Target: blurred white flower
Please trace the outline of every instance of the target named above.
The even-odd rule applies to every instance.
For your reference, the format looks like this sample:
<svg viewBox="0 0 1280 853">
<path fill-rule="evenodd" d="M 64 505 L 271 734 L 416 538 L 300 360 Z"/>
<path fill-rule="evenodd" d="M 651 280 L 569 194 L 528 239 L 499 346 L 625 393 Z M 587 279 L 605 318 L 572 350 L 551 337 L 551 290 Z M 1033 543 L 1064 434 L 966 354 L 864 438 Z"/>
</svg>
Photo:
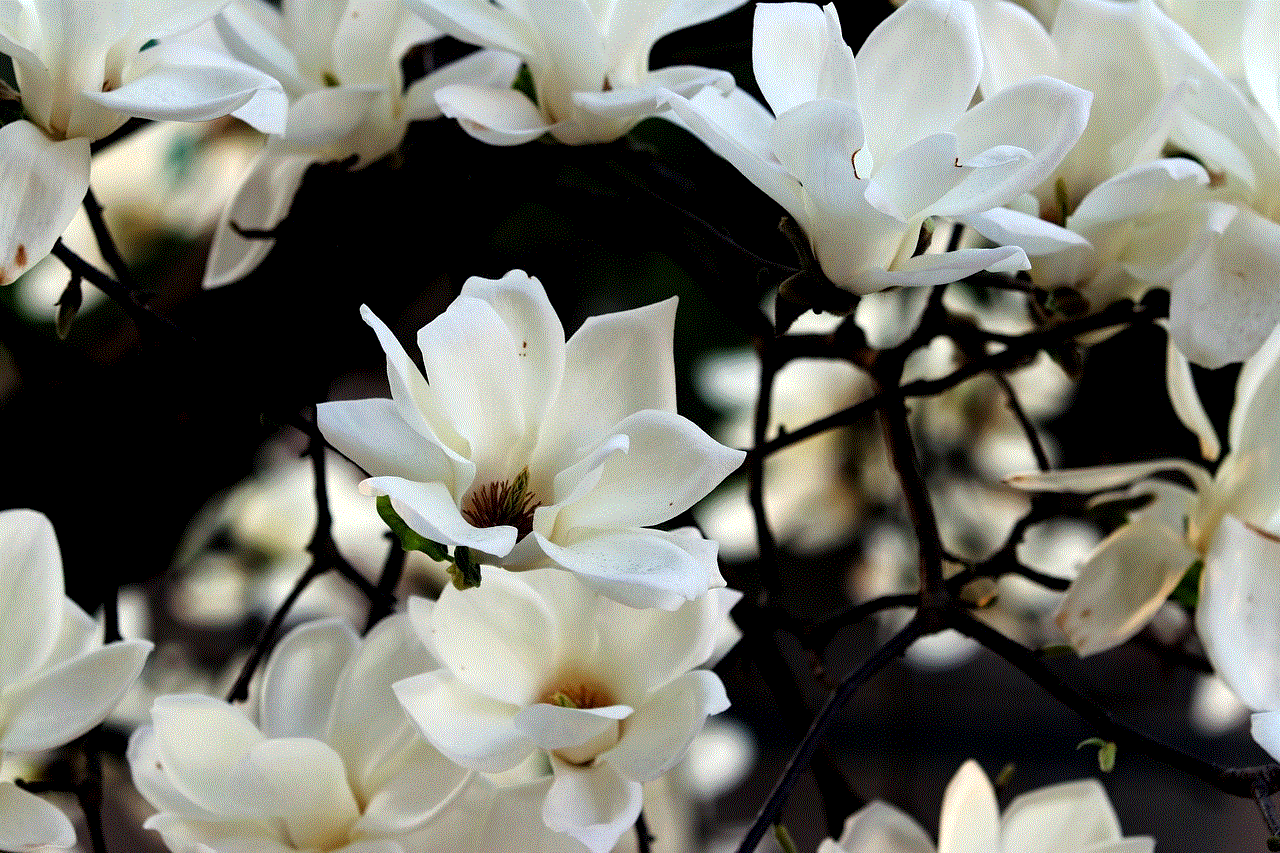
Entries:
<svg viewBox="0 0 1280 853">
<path fill-rule="evenodd" d="M 323 403 L 317 421 L 327 440 L 373 476 L 360 486 L 367 493 L 390 495 L 391 505 L 413 530 L 432 541 L 479 552 L 483 561 L 513 569 L 554 566 L 569 570 L 594 589 L 633 606 L 673 609 L 723 583 L 716 561 L 716 545 L 686 529 L 667 532 L 650 528 L 688 510 L 741 463 L 744 453 L 719 445 L 688 419 L 676 414 L 672 336 L 676 299 L 637 309 L 591 318 L 565 343 L 563 328 L 539 281 L 517 270 L 498 280 L 470 278 L 450 308 L 418 332 L 426 373 L 425 379 L 389 329 L 366 307 L 363 314 L 387 351 L 392 398 Z"/>
<path fill-rule="evenodd" d="M 391 693 L 391 683 L 435 664 L 416 638 L 406 616 L 387 617 L 363 641 L 337 619 L 307 623 L 283 638 L 263 672 L 256 723 L 239 708 L 196 693 L 161 696 L 151 708 L 152 725 L 139 729 L 130 741 L 128 756 L 138 791 L 159 811 L 144 826 L 159 832 L 173 853 L 196 853 L 211 850 L 402 852 L 402 839 L 424 825 L 459 792 L 469 775 L 423 742 Z"/>
<path fill-rule="evenodd" d="M 0 51 L 12 60 L 26 118 L 0 127 L 0 183 L 6 203 L 0 208 L 0 284 L 6 284 L 49 253 L 83 198 L 89 184 L 90 142 L 107 136 L 132 116 L 160 120 L 202 121 L 235 113 L 267 130 L 273 121 L 269 110 L 241 111 L 258 92 L 261 103 L 284 98 L 273 78 L 223 55 L 172 39 L 212 16 L 222 2 L 161 0 L 100 3 L 89 0 L 24 0 L 0 4 Z"/>
<path fill-rule="evenodd" d="M 440 116 L 433 96 L 439 87 L 462 82 L 508 86 L 517 74 L 519 60 L 512 55 L 483 50 L 426 75 L 405 89 L 400 63 L 408 48 L 441 35 L 399 3 L 382 0 L 349 0 L 335 3 L 312 0 L 284 0 L 279 9 L 258 0 L 240 0 L 224 9 L 216 20 L 218 33 L 233 56 L 279 80 L 288 98 L 287 117 L 247 173 L 215 232 L 205 276 L 206 288 L 239 280 L 256 268 L 274 246 L 273 240 L 243 237 L 232 228 L 270 230 L 283 220 L 307 169 L 314 163 L 355 159 L 354 168 L 363 168 L 399 147 L 409 122 Z"/>
<path fill-rule="evenodd" d="M 537 102 L 510 87 L 511 80 L 453 85 L 439 89 L 436 97 L 443 114 L 456 119 L 469 134 L 491 145 L 519 145 L 549 133 L 566 144 L 588 144 L 616 140 L 642 119 L 659 111 L 663 89 L 691 95 L 710 85 L 727 92 L 734 84 L 728 72 L 694 66 L 675 66 L 650 72 L 648 65 L 651 48 L 664 35 L 717 17 L 743 4 L 745 0 L 541 0 L 529 2 L 474 0 L 408 0 L 408 5 L 442 31 L 467 42 L 518 55 L 525 62 L 533 82 Z"/>
<path fill-rule="evenodd" d="M 5 626 L 0 635 L 0 760 L 7 753 L 34 753 L 67 743 L 102 721 L 137 677 L 153 644 L 143 640 L 124 640 L 102 645 L 101 627 L 65 595 L 61 559 L 53 528 L 44 514 L 25 509 L 0 511 L 0 623 Z M 0 850 L 31 850 L 43 844 L 67 848 L 75 844 L 75 832 L 67 818 L 54 806 L 9 782 L 0 782 Z"/>
<path fill-rule="evenodd" d="M 1001 815 L 991 782 L 975 761 L 965 761 L 948 785 L 942 803 L 937 847 L 916 821 L 891 805 L 875 800 L 849 818 L 839 841 L 823 840 L 817 853 L 999 853 L 1152 853 L 1155 840 L 1144 837 L 1122 837 L 1118 820 L 1101 784 L 1091 779 L 1045 787 L 1014 798 Z"/>
<path fill-rule="evenodd" d="M 448 586 L 436 603 L 414 597 L 409 609 L 418 633 L 444 667 L 395 684 L 395 692 L 430 743 L 461 765 L 486 772 L 501 772 L 545 749 L 555 776 L 543 800 L 542 817 L 548 828 L 571 835 L 595 853 L 607 852 L 636 820 L 642 805 L 642 783 L 658 778 L 678 762 L 708 716 L 729 707 L 720 678 L 700 667 L 712 657 L 730 608 L 740 596 L 730 590 L 712 590 L 674 611 L 636 610 L 593 593 L 573 575 L 551 570 L 534 570 L 526 573 L 491 573 L 481 587 L 463 592 Z"/>
<path fill-rule="evenodd" d="M 861 294 L 896 285 L 931 285 L 954 281 L 981 270 L 1012 271 L 1029 267 L 1026 254 L 1018 247 L 978 248 L 915 255 L 923 227 L 930 217 L 963 217 L 1009 203 L 1048 177 L 1077 140 L 1087 121 L 1090 94 L 1059 80 L 1039 77 L 1010 86 L 971 108 L 984 67 L 974 7 L 963 0 L 910 0 L 882 22 L 862 45 L 856 58 L 843 40 L 834 8 L 794 2 L 757 5 L 752 57 L 757 81 L 774 114 L 737 89 L 726 98 L 708 90 L 691 100 L 669 95 L 673 111 L 690 129 L 776 201 L 801 225 L 827 278 L 844 288 Z"/>
</svg>

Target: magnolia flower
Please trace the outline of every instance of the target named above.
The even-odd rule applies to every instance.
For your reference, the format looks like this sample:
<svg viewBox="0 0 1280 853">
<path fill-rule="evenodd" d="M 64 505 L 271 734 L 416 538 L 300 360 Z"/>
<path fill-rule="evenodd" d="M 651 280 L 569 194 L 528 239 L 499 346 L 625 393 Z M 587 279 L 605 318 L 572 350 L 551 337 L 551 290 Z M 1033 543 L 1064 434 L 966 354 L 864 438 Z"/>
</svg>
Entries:
<svg viewBox="0 0 1280 853">
<path fill-rule="evenodd" d="M 387 353 L 392 399 L 321 403 L 317 420 L 326 439 L 372 476 L 360 485 L 365 494 L 389 495 L 392 507 L 414 531 L 432 541 L 479 552 L 485 562 L 513 569 L 554 566 L 570 570 L 595 589 L 632 606 L 672 609 L 722 583 L 716 562 L 716 545 L 687 530 L 662 531 L 649 528 L 686 511 L 740 464 L 745 454 L 718 444 L 690 421 L 676 414 L 672 337 L 676 300 L 590 319 L 568 341 L 539 281 L 514 270 L 499 280 L 469 278 L 457 300 L 418 334 L 427 377 L 423 377 L 389 329 L 366 307 L 362 312 Z"/>
<path fill-rule="evenodd" d="M 706 91 L 691 101 L 671 95 L 672 110 L 707 144 L 734 165 L 790 213 L 804 229 L 825 275 L 839 286 L 862 294 L 896 285 L 930 285 L 950 282 L 982 270 L 1009 271 L 1028 268 L 1026 253 L 1017 247 L 980 248 L 916 255 L 923 227 L 930 216 L 961 217 L 1005 204 L 1043 181 L 1064 157 L 1085 127 L 1091 95 L 1061 81 L 1038 77 L 996 93 L 971 108 L 984 67 L 973 6 L 963 0 L 910 0 L 879 24 L 855 56 L 843 40 L 834 6 L 821 10 L 808 3 L 769 3 L 756 6 L 753 58 L 756 79 L 774 114 L 737 90 L 727 98 Z"/>
<path fill-rule="evenodd" d="M 289 101 L 286 124 L 271 139 L 244 178 L 238 193 L 226 209 L 215 233 L 205 277 L 206 288 L 239 280 L 255 269 L 273 247 L 273 240 L 243 238 L 233 227 L 270 231 L 285 217 L 306 170 L 314 163 L 354 159 L 354 168 L 363 168 L 399 147 L 409 122 L 440 116 L 433 94 L 442 86 L 461 82 L 509 86 L 520 67 L 516 56 L 483 50 L 425 76 L 405 89 L 400 64 L 408 48 L 441 35 L 398 3 L 385 0 L 350 0 L 340 3 L 287 0 L 278 9 L 258 0 L 241 0 L 225 9 L 215 21 L 222 40 L 232 55 L 279 80 Z"/>
<path fill-rule="evenodd" d="M 510 88 L 510 81 L 497 85 L 458 84 L 440 89 L 436 97 L 443 114 L 457 119 L 469 134 L 491 145 L 518 145 L 548 133 L 567 145 L 613 141 L 661 107 L 659 92 L 669 89 L 689 96 L 709 85 L 726 92 L 734 85 L 729 73 L 695 66 L 675 66 L 655 71 L 648 69 L 648 53 L 663 35 L 718 17 L 746 0 L 580 0 L 516 2 L 512 0 L 406 0 L 412 8 L 439 29 L 464 41 L 518 55 L 530 70 L 537 102 Z"/>
<path fill-rule="evenodd" d="M 720 678 L 698 667 L 711 658 L 739 593 L 715 589 L 671 612 L 633 609 L 597 595 L 567 573 L 537 569 L 523 574 L 496 573 L 477 589 L 463 592 L 447 586 L 437 603 L 413 598 L 409 611 L 419 635 L 441 662 L 443 667 L 395 684 L 395 693 L 428 740 L 458 764 L 488 773 L 508 770 L 538 751 L 546 751 L 555 776 L 542 803 L 542 819 L 549 828 L 571 835 L 595 853 L 609 850 L 640 814 L 642 783 L 660 777 L 680 759 L 708 716 L 729 707 Z"/>
<path fill-rule="evenodd" d="M 160 120 L 202 121 L 234 113 L 263 129 L 272 129 L 281 96 L 273 78 L 222 55 L 168 40 L 212 16 L 223 2 L 158 0 L 101 3 L 90 0 L 25 0 L 0 4 L 0 51 L 12 60 L 26 118 L 0 127 L 0 187 L 7 202 L 0 208 L 0 284 L 8 283 L 49 253 L 88 189 L 90 142 L 109 135 L 131 116 Z M 256 92 L 270 90 L 253 109 L 245 109 Z"/>
<path fill-rule="evenodd" d="M 151 709 L 152 725 L 139 729 L 130 741 L 128 755 L 136 787 L 159 812 L 144 825 L 159 832 L 173 853 L 201 853 L 208 850 L 345 851 L 352 853 L 402 853 L 401 838 L 423 826 L 459 792 L 468 775 L 423 742 L 391 694 L 391 683 L 433 665 L 403 615 L 385 619 L 363 640 L 337 619 L 314 622 L 298 627 L 281 641 L 264 670 L 255 723 L 241 709 L 204 695 L 182 694 L 159 697 Z"/>
<path fill-rule="evenodd" d="M 1118 820 L 1103 787 L 1096 780 L 1083 780 L 1046 787 L 1018 796 L 1000 815 L 993 786 L 978 764 L 971 760 L 964 763 L 947 786 L 942 803 L 937 847 L 914 819 L 886 803 L 875 801 L 849 817 L 839 841 L 824 840 L 818 849 L 819 853 L 1031 853 L 1151 853 L 1155 840 L 1143 837 L 1122 837 Z"/>
<path fill-rule="evenodd" d="M 102 721 L 138 676 L 153 644 L 142 640 L 123 640 L 102 646 L 99 626 L 64 594 L 61 559 L 52 525 L 43 514 L 25 508 L 0 512 L 0 622 L 5 626 L 0 635 L 0 753 L 33 753 L 68 743 Z M 9 782 L 0 782 L 0 850 L 31 850 L 43 844 L 67 848 L 75 843 L 75 831 L 66 817 L 54 806 Z"/>
<path fill-rule="evenodd" d="M 1108 536 L 1084 561 L 1056 616 L 1069 641 L 1083 655 L 1115 647 L 1143 628 L 1193 564 L 1203 562 L 1202 588 L 1196 615 L 1202 642 L 1217 671 L 1251 708 L 1280 708 L 1280 664 L 1273 644 L 1280 639 L 1280 624 L 1270 612 L 1277 589 L 1278 494 L 1274 416 L 1280 402 L 1280 334 L 1274 333 L 1240 373 L 1228 434 L 1230 450 L 1213 474 L 1185 460 L 1167 459 L 1011 476 L 1010 484 L 1030 490 L 1097 491 L 1131 485 L 1130 496 L 1151 495 L 1150 504 L 1130 513 L 1128 522 Z M 1169 346 L 1170 387 L 1175 410 L 1200 437 L 1205 457 L 1216 458 L 1220 442 L 1194 393 L 1186 360 Z M 1160 472 L 1177 472 L 1190 481 L 1192 488 L 1150 476 Z"/>
</svg>

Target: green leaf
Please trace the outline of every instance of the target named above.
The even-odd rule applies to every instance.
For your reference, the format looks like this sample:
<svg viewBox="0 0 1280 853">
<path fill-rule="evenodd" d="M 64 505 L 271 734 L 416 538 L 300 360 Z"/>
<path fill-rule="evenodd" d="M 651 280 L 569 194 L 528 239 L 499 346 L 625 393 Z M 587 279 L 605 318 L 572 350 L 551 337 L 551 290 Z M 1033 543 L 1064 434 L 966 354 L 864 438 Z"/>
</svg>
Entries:
<svg viewBox="0 0 1280 853">
<path fill-rule="evenodd" d="M 376 505 L 379 516 L 397 536 L 406 552 L 420 551 L 437 561 L 448 561 L 450 557 L 445 546 L 425 538 L 411 529 L 392 507 L 390 497 L 385 495 L 377 497 Z"/>
</svg>

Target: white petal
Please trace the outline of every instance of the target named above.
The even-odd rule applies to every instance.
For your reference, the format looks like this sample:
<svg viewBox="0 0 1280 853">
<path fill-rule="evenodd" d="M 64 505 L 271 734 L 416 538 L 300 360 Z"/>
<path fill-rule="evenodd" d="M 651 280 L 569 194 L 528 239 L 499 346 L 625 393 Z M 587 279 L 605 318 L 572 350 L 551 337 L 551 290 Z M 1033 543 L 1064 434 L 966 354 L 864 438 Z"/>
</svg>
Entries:
<svg viewBox="0 0 1280 853">
<path fill-rule="evenodd" d="M 240 280 L 253 271 L 271 251 L 275 239 L 251 239 L 240 236 L 230 227 L 232 223 L 245 230 L 270 230 L 280 223 L 287 213 L 305 172 L 315 159 L 308 155 L 286 155 L 268 149 L 262 153 L 250 168 L 231 202 L 224 212 L 215 232 L 204 279 L 205 288 L 216 287 Z"/>
<path fill-rule="evenodd" d="M 1274 284 L 1280 277 L 1280 226 L 1245 208 L 1241 208 L 1218 240 L 1187 273 L 1171 284 L 1170 330 L 1182 352 L 1193 362 L 1211 368 L 1247 358 L 1258 349 L 1280 320 L 1280 291 Z"/>
<path fill-rule="evenodd" d="M 988 97 L 1019 82 L 1043 73 L 1058 75 L 1059 51 L 1042 24 L 1025 8 L 1007 0 L 990 0 L 974 4 L 983 36 L 984 64 L 981 86 L 983 96 Z"/>
<path fill-rule="evenodd" d="M 153 645 L 145 640 L 124 640 L 69 660 L 12 688 L 5 698 L 8 715 L 0 741 L 0 749 L 17 752 L 29 752 L 52 748 L 74 739 L 102 721 L 137 678 Z"/>
<path fill-rule="evenodd" d="M 1254 713 L 1251 720 L 1251 734 L 1254 740 L 1275 759 L 1280 755 L 1280 710 L 1269 710 L 1264 712 Z"/>
<path fill-rule="evenodd" d="M 935 848 L 927 833 L 909 816 L 893 806 L 878 800 L 873 801 L 857 811 L 847 819 L 837 847 L 840 853 L 935 853 Z"/>
<path fill-rule="evenodd" d="M 1005 207 L 998 207 L 984 212 L 955 217 L 971 227 L 998 246 L 1017 246 L 1023 249 L 1027 255 L 1033 257 L 1070 252 L 1086 252 L 1091 256 L 1096 254 L 1088 240 L 1075 232 L 1034 216 Z"/>
<path fill-rule="evenodd" d="M 604 463 L 601 477 L 595 488 L 581 499 L 561 511 L 558 523 L 564 531 L 577 527 L 641 527 L 659 524 L 686 511 L 741 465 L 746 453 L 719 444 L 688 419 L 672 413 L 649 410 L 635 413 L 614 426 L 614 430 L 629 437 L 628 451 L 614 453 Z"/>
<path fill-rule="evenodd" d="M 393 687 L 396 696 L 429 742 L 454 762 L 468 768 L 495 773 L 511 769 L 535 751 L 535 745 L 513 726 L 512 721 L 519 710 L 516 706 L 485 697 L 440 670 L 398 682 Z"/>
<path fill-rule="evenodd" d="M 1180 420 L 1198 439 L 1202 458 L 1211 462 L 1216 460 L 1221 453 L 1221 445 L 1214 427 L 1204 409 L 1196 390 L 1189 363 L 1177 348 L 1173 339 L 1169 336 L 1166 357 L 1166 382 L 1171 403 Z"/>
<path fill-rule="evenodd" d="M 358 835 L 396 835 L 415 830 L 448 807 L 473 775 L 420 739 L 398 761 L 394 775 L 380 784 L 372 793 L 352 834 Z"/>
<path fill-rule="evenodd" d="M 983 64 L 976 16 L 971 5 L 957 0 L 915 0 L 892 13 L 867 38 L 855 56 L 859 78 L 859 99 L 867 135 L 867 143 L 876 159 L 883 158 L 927 135 L 952 129 L 969 107 L 980 79 Z"/>
<path fill-rule="evenodd" d="M 510 53 L 500 51 L 480 50 L 436 70 L 411 84 L 405 94 L 405 117 L 411 121 L 435 118 L 442 115 L 436 99 L 436 93 L 446 86 L 457 84 L 470 84 L 492 89 L 508 89 L 518 74 L 521 64 L 520 58 Z"/>
<path fill-rule="evenodd" d="M 75 831 L 68 819 L 60 810 L 33 794 L 23 790 L 11 783 L 3 782 L 0 786 L 0 848 L 9 851 L 32 851 L 46 845 L 62 848 L 72 847 L 76 841 Z"/>
<path fill-rule="evenodd" d="M 253 745 L 263 740 L 263 736 L 241 711 L 211 697 L 191 694 L 161 696 L 153 703 L 152 712 L 157 751 L 172 787 L 184 797 L 211 813 L 229 817 L 258 817 L 262 812 L 254 805 L 248 808 L 230 782 L 231 773 L 245 757 Z"/>
<path fill-rule="evenodd" d="M 1103 465 L 1074 469 L 1018 474 L 1006 478 L 1005 482 L 1013 487 L 1033 491 L 1067 491 L 1087 493 L 1114 489 L 1137 481 L 1162 471 L 1177 471 L 1190 478 L 1198 491 L 1203 492 L 1208 486 L 1210 479 L 1204 469 L 1180 459 L 1158 459 L 1148 461 Z"/>
<path fill-rule="evenodd" d="M 862 181 L 871 175 L 863 159 L 856 159 L 863 148 L 865 127 L 856 106 L 843 101 L 824 99 L 804 103 L 778 116 L 770 130 L 771 147 L 778 160 L 803 186 L 805 194 L 817 209 L 811 216 L 820 217 L 856 209 L 854 200 L 863 194 L 866 185 L 860 183 L 858 168 L 863 167 Z"/>
<path fill-rule="evenodd" d="M 521 55 L 527 59 L 538 52 L 528 23 L 510 12 L 485 0 L 408 0 L 407 6 L 441 31 L 467 42 Z"/>
<path fill-rule="evenodd" d="M 1205 553 L 1200 597 L 1196 613 L 1196 626 L 1207 655 L 1221 677 L 1245 705 L 1256 711 L 1280 709 L 1280 659 L 1275 652 L 1280 646 L 1280 544 L 1275 535 L 1250 526 L 1230 515 L 1223 517 Z"/>
<path fill-rule="evenodd" d="M 987 776 L 976 762 L 970 760 L 965 762 L 949 782 L 944 795 L 939 823 L 939 850 L 948 853 L 988 853 L 999 848 L 999 817 L 994 790 Z"/>
<path fill-rule="evenodd" d="M 0 590 L 4 591 L 0 604 L 0 623 L 7 627 L 0 637 L 0 688 L 13 684 L 32 674 L 44 665 L 56 645 L 65 601 L 61 557 L 53 526 L 44 514 L 28 509 L 14 509 L 0 512 Z"/>
<path fill-rule="evenodd" d="M 717 544 L 708 540 L 649 529 L 631 530 L 601 530 L 579 529 L 563 544 L 553 543 L 536 531 L 532 534 L 544 552 L 555 564 L 576 574 L 583 583 L 603 595 L 634 608 L 657 608 L 673 611 L 686 600 L 692 600 L 706 593 L 709 588 L 723 584 L 716 561 Z"/>
<path fill-rule="evenodd" d="M 616 732 L 618 728 L 618 722 L 631 716 L 634 709 L 625 705 L 614 705 L 596 708 L 574 708 L 541 702 L 524 707 L 513 720 L 513 725 L 539 746 L 550 751 L 583 745 L 611 729 Z"/>
<path fill-rule="evenodd" d="M 593 853 L 607 853 L 638 818 L 642 804 L 642 788 L 640 784 L 623 778 L 607 763 L 598 763 L 588 768 L 573 767 L 552 756 L 555 778 L 543 802 L 542 818 L 550 829 L 567 833 L 577 839 Z"/>
<path fill-rule="evenodd" d="M 591 593 L 584 591 L 575 596 L 543 595 L 543 590 L 568 588 L 572 579 L 551 577 L 543 580 L 542 573 L 531 575 L 541 582 L 536 590 L 528 579 L 532 573 L 489 572 L 478 591 L 460 592 L 447 586 L 430 615 L 430 631 L 433 645 L 438 649 L 442 662 L 457 678 L 484 695 L 520 707 L 539 701 L 558 667 L 563 646 L 572 644 L 574 637 L 553 602 L 592 599 Z"/>
<path fill-rule="evenodd" d="M 391 497 L 393 507 L 411 529 L 430 540 L 452 546 L 459 545 L 479 550 L 496 558 L 504 557 L 516 543 L 517 528 L 507 525 L 485 528 L 474 527 L 463 517 L 453 497 L 441 482 L 418 483 L 392 476 L 368 478 L 360 486 L 368 494 L 385 494 Z"/>
<path fill-rule="evenodd" d="M 956 137 L 953 133 L 945 132 L 927 136 L 907 146 L 879 163 L 865 191 L 866 200 L 877 209 L 905 224 L 926 214 L 957 185 L 964 181 L 971 169 L 960 163 Z"/>
<path fill-rule="evenodd" d="M 419 482 L 452 481 L 452 470 L 450 461 L 437 445 L 410 427 L 401 415 L 402 407 L 390 399 L 370 399 L 322 403 L 318 405 L 317 423 L 325 440 L 371 476 L 396 476 Z"/>
<path fill-rule="evenodd" d="M 852 52 L 841 36 L 839 28 L 818 6 L 806 3 L 770 3 L 756 5 L 752 43 L 752 66 L 762 93 L 775 114 L 779 115 L 802 103 L 820 98 L 856 99 L 856 74 Z"/>
<path fill-rule="evenodd" d="M 56 241 L 68 225 L 84 197 L 89 185 L 89 141 L 80 137 L 53 143 L 34 125 L 26 121 L 14 121 L 0 128 L 0 199 L 4 200 L 0 212 L 0 285 L 10 284 L 33 264 L 48 255 Z"/>
<path fill-rule="evenodd" d="M 861 279 L 868 288 L 877 290 L 893 286 L 930 286 L 954 282 L 984 270 L 995 272 L 1013 272 L 1031 267 L 1030 263 L 1022 249 L 1016 246 L 984 249 L 964 249 L 948 252 L 923 254 L 896 262 L 890 270 L 868 269 L 861 271 Z"/>
<path fill-rule="evenodd" d="M 1056 620 L 1073 647 L 1082 655 L 1093 654 L 1116 646 L 1133 636 L 1150 620 L 1199 555 L 1182 537 L 1155 521 L 1143 518 L 1133 520 L 1108 536 L 1084 562 L 1059 607 Z"/>
<path fill-rule="evenodd" d="M 436 101 L 443 115 L 457 120 L 468 134 L 488 144 L 504 146 L 523 144 L 538 138 L 552 127 L 528 98 L 519 91 L 467 84 L 455 84 L 442 87 L 436 91 Z"/>
<path fill-rule="evenodd" d="M 260 698 L 259 727 L 268 738 L 301 737 L 324 739 L 334 693 L 339 677 L 358 644 L 358 638 L 344 621 L 334 618 L 303 624 L 282 638 L 272 653 L 263 674 Z"/>
<path fill-rule="evenodd" d="M 1002 850 L 1024 853 L 1053 853 L 1065 849 L 1093 850 L 1093 846 L 1122 839 L 1119 823 L 1103 786 L 1096 780 L 1087 779 L 1038 789 L 1015 798 L 1004 811 L 1002 830 Z"/>
<path fill-rule="evenodd" d="M 653 695 L 626 720 L 622 737 L 618 744 L 597 759 L 614 765 L 622 776 L 633 781 L 646 782 L 659 777 L 683 757 L 693 739 L 704 726 L 707 716 L 721 712 L 728 708 L 729 702 L 719 677 L 705 669 L 686 673 Z"/>
<path fill-rule="evenodd" d="M 329 145 L 348 146 L 344 141 L 356 131 L 367 118 L 370 106 L 385 91 L 379 86 L 344 86 L 321 89 L 309 92 L 294 100 L 289 107 L 287 124 L 283 131 L 284 138 L 300 146 L 318 148 Z"/>
<path fill-rule="evenodd" d="M 231 782 L 247 800 L 251 798 L 267 814 L 279 818 L 289 839 L 300 849 L 332 850 L 347 839 L 349 831 L 358 818 L 360 810 L 349 787 L 341 758 L 326 743 L 310 738 L 274 738 L 252 745 L 242 764 L 232 773 Z"/>
</svg>

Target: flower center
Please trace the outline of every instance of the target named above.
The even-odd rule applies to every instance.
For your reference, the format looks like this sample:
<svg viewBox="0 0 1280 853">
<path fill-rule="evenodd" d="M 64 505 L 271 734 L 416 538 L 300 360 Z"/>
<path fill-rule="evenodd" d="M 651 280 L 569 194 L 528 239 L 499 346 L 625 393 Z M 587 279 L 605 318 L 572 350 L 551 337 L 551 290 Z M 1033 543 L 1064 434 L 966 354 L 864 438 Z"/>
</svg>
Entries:
<svg viewBox="0 0 1280 853">
<path fill-rule="evenodd" d="M 529 474 L 527 466 L 510 482 L 493 482 L 474 490 L 465 501 L 461 511 L 465 519 L 475 527 L 483 528 L 508 525 L 517 528 L 519 539 L 532 531 L 534 510 L 541 504 L 535 493 L 529 489 Z"/>
<path fill-rule="evenodd" d="M 610 692 L 602 686 L 589 680 L 575 678 L 563 680 L 560 686 L 549 691 L 542 699 L 543 703 L 578 709 L 601 708 L 616 704 Z M 602 731 L 580 744 L 555 750 L 553 754 L 566 763 L 577 766 L 590 766 L 598 755 L 614 746 L 620 738 L 622 721 L 612 721 Z"/>
</svg>

